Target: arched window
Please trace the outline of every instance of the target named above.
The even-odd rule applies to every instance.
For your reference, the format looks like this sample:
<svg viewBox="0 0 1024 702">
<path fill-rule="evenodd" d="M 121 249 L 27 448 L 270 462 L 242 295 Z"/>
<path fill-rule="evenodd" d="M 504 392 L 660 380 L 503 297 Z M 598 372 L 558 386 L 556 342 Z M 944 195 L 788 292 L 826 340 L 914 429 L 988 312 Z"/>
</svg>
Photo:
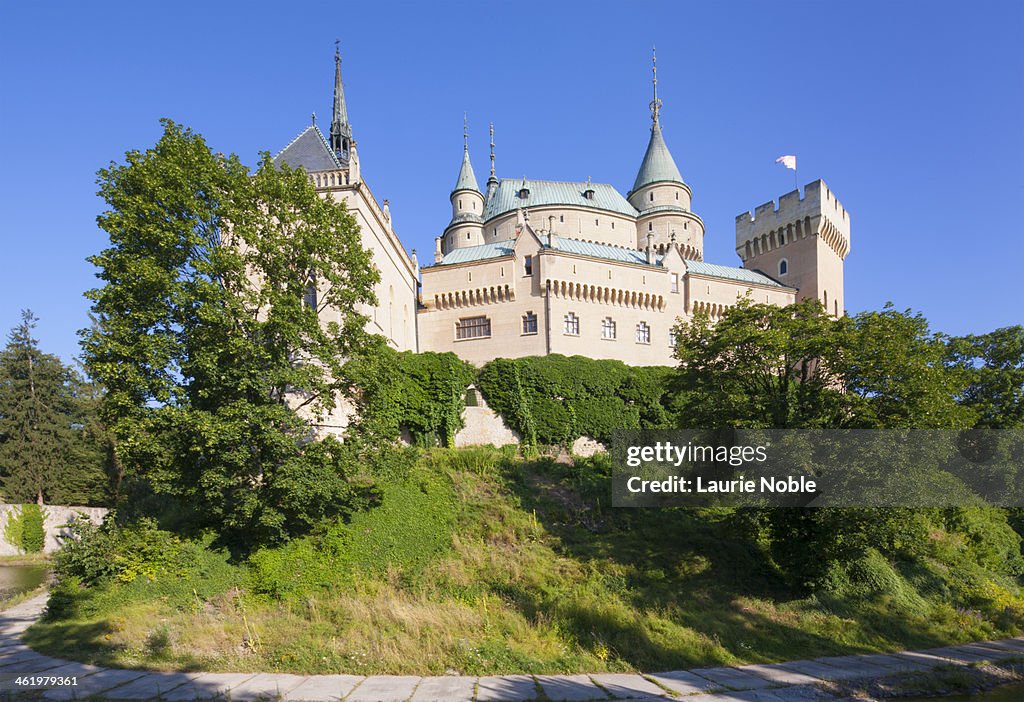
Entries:
<svg viewBox="0 0 1024 702">
<path fill-rule="evenodd" d="M 788 271 L 788 259 L 782 259 L 779 263 L 779 275 L 783 276 L 787 275 Z"/>
<path fill-rule="evenodd" d="M 303 294 L 303 298 L 302 301 L 304 306 L 316 310 L 318 306 L 318 294 L 315 279 L 311 278 L 308 282 Z"/>
</svg>

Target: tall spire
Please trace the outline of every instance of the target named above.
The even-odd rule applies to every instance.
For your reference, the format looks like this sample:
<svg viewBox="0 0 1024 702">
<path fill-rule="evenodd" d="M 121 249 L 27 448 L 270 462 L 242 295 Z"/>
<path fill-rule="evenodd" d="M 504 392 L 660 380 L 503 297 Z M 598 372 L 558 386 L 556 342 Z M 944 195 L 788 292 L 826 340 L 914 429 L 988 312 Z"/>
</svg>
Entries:
<svg viewBox="0 0 1024 702">
<path fill-rule="evenodd" d="M 657 94 L 657 79 L 656 50 L 652 49 L 652 63 L 653 97 L 650 106 L 652 117 L 651 136 L 640 169 L 630 192 L 634 193 L 642 187 L 657 182 L 684 182 L 664 139 L 659 120 L 662 103 Z"/>
<path fill-rule="evenodd" d="M 468 151 L 468 120 L 464 112 L 464 155 L 457 182 L 453 191 L 453 193 L 460 190 L 470 190 L 479 192 L 479 187 L 471 163 Z"/>
<path fill-rule="evenodd" d="M 488 188 L 489 191 L 492 185 L 497 185 L 497 180 L 495 172 L 495 158 L 494 127 L 493 122 L 491 122 L 489 132 L 490 130 L 490 173 L 488 181 Z"/>
<path fill-rule="evenodd" d="M 331 149 L 343 160 L 347 160 L 351 142 L 351 127 L 349 123 L 342 79 L 341 72 L 340 41 L 336 40 L 334 95 L 332 120 L 330 134 Z"/>
<path fill-rule="evenodd" d="M 652 120 L 654 124 L 658 124 L 660 110 L 663 103 L 658 97 L 657 90 L 657 76 L 656 53 L 656 47 L 652 47 L 652 65 L 653 87 L 653 98 L 650 104 L 650 108 L 652 113 Z"/>
</svg>

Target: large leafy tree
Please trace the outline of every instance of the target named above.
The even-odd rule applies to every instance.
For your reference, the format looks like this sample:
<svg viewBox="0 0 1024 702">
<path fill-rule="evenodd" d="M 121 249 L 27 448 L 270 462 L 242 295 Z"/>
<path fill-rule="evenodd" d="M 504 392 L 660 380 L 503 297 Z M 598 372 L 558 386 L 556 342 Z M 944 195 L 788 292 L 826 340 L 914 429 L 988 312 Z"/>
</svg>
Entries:
<svg viewBox="0 0 1024 702">
<path fill-rule="evenodd" d="M 987 334 L 956 337 L 949 340 L 948 345 L 950 362 L 965 374 L 969 382 L 959 397 L 960 403 L 978 413 L 978 425 L 989 428 L 1024 428 L 1024 327 L 1018 325 L 998 329 Z"/>
<path fill-rule="evenodd" d="M 97 443 L 84 427 L 91 421 L 89 406 L 81 401 L 82 380 L 56 356 L 42 352 L 32 333 L 38 319 L 28 310 L 22 312 L 21 322 L 10 332 L 7 345 L 0 353 L 0 479 L 4 499 L 10 502 L 26 502 L 76 504 L 102 503 L 106 496 L 104 462 Z"/>
<path fill-rule="evenodd" d="M 319 197 L 305 172 L 276 166 L 266 153 L 253 174 L 234 156 L 215 155 L 197 133 L 165 120 L 163 136 L 151 150 L 128 152 L 125 161 L 99 171 L 99 192 L 108 206 L 97 222 L 110 236 L 110 247 L 90 259 L 103 286 L 86 293 L 93 303 L 94 326 L 81 332 L 86 367 L 106 388 L 102 414 L 116 441 L 116 457 L 126 480 L 176 504 L 185 525 L 217 529 L 228 543 L 245 546 L 277 541 L 310 529 L 319 519 L 345 512 L 355 500 L 342 448 L 337 442 L 312 442 L 311 419 L 333 410 L 345 386 L 344 359 L 363 351 L 369 341 L 359 306 L 373 301 L 373 285 L 379 278 L 358 236 L 358 226 L 341 204 Z M 316 288 L 315 305 L 306 292 Z"/>
</svg>

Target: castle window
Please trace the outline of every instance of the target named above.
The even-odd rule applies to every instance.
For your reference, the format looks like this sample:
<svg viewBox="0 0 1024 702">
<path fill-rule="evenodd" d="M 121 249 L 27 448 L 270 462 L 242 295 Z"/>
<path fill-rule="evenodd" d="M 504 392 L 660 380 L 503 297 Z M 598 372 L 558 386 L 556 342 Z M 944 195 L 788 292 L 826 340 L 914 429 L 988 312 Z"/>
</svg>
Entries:
<svg viewBox="0 0 1024 702">
<path fill-rule="evenodd" d="M 559 217 L 560 223 L 564 223 L 564 215 L 560 215 Z"/>
<path fill-rule="evenodd" d="M 785 233 L 783 230 L 779 230 L 779 244 L 780 246 L 785 244 L 786 236 L 785 237 Z"/>
<path fill-rule="evenodd" d="M 615 223 L 613 220 L 611 223 L 611 229 L 615 230 Z"/>
<path fill-rule="evenodd" d="M 678 200 L 679 200 L 679 194 L 677 191 L 675 194 L 675 199 Z"/>
<path fill-rule="evenodd" d="M 677 339 L 676 334 L 674 329 L 670 328 L 668 336 L 669 347 L 675 348 L 677 343 Z"/>
<path fill-rule="evenodd" d="M 653 202 L 654 200 L 654 195 L 653 190 L 650 194 L 650 201 Z"/>
<path fill-rule="evenodd" d="M 538 331 L 538 325 L 537 316 L 532 312 L 527 312 L 522 318 L 522 334 L 526 335 L 531 334 L 536 334 Z"/>
<path fill-rule="evenodd" d="M 530 277 L 533 273 L 533 259 L 532 255 L 526 255 L 524 258 L 524 274 Z"/>
<path fill-rule="evenodd" d="M 566 335 L 579 336 L 580 322 L 579 317 L 572 312 L 568 312 L 564 318 L 564 334 Z"/>
<path fill-rule="evenodd" d="M 640 322 L 636 328 L 636 343 L 643 344 L 650 344 L 650 340 L 651 330 L 649 326 L 646 322 Z"/>
<path fill-rule="evenodd" d="M 671 273 L 671 293 L 679 293 L 679 277 L 677 273 Z"/>
<path fill-rule="evenodd" d="M 594 192 L 592 189 L 588 189 L 583 192 L 584 199 L 593 200 L 594 198 Z"/>
<path fill-rule="evenodd" d="M 318 295 L 315 280 L 311 279 L 308 283 L 303 293 L 302 304 L 308 308 L 316 310 L 318 306 Z"/>
<path fill-rule="evenodd" d="M 486 338 L 491 336 L 491 322 L 489 318 L 484 316 L 463 318 L 458 321 L 456 325 L 456 340 L 462 340 L 482 338 Z"/>
<path fill-rule="evenodd" d="M 458 208 L 461 210 L 463 206 L 462 199 L 458 200 Z"/>
<path fill-rule="evenodd" d="M 518 192 L 518 197 L 521 199 L 525 199 L 529 197 L 530 192 L 528 188 L 521 188 Z"/>
<path fill-rule="evenodd" d="M 653 224 L 654 223 L 650 222 L 648 224 L 648 231 L 653 231 Z"/>
<path fill-rule="evenodd" d="M 599 226 L 599 219 L 595 218 L 595 226 Z"/>
<path fill-rule="evenodd" d="M 467 232 L 467 239 L 468 241 L 471 237 L 471 233 L 469 232 Z"/>
<path fill-rule="evenodd" d="M 779 261 L 779 276 L 783 276 L 787 275 L 788 271 L 788 262 L 785 258 Z"/>
<path fill-rule="evenodd" d="M 616 323 L 609 317 L 602 320 L 602 339 L 612 340 L 616 339 Z"/>
</svg>

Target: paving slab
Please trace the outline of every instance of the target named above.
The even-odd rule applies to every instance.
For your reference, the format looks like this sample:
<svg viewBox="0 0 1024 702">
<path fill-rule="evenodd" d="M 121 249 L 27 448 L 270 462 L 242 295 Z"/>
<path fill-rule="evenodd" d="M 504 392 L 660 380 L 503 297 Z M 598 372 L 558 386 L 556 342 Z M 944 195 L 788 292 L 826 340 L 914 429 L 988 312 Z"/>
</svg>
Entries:
<svg viewBox="0 0 1024 702">
<path fill-rule="evenodd" d="M 151 672 L 125 684 L 104 692 L 104 697 L 115 700 L 145 700 L 167 694 L 177 688 L 190 682 L 201 674 L 197 673 L 155 673 Z"/>
<path fill-rule="evenodd" d="M 736 690 L 757 690 L 777 685 L 770 680 L 739 668 L 725 667 L 710 668 L 694 669 L 692 673 L 718 684 L 719 687 L 724 687 Z"/>
<path fill-rule="evenodd" d="M 231 702 L 249 702 L 266 699 L 273 700 L 279 699 L 288 692 L 307 680 L 309 676 L 304 676 L 289 674 L 261 673 L 254 676 L 232 688 L 230 692 Z"/>
<path fill-rule="evenodd" d="M 877 662 L 870 662 L 864 657 L 856 655 L 826 657 L 814 659 L 815 662 L 830 666 L 848 672 L 853 679 L 857 678 L 878 677 L 888 675 L 896 672 L 894 668 Z"/>
<path fill-rule="evenodd" d="M 982 641 L 975 645 L 998 651 L 1002 651 L 1008 656 L 1024 656 L 1024 642 L 1010 641 Z"/>
<path fill-rule="evenodd" d="M 308 678 L 283 696 L 283 700 L 310 702 L 329 702 L 343 698 L 365 679 L 363 676 L 343 675 L 316 675 Z"/>
<path fill-rule="evenodd" d="M 614 698 L 625 699 L 665 697 L 668 693 L 662 688 L 638 674 L 624 674 L 604 673 L 590 676 L 592 680 L 610 693 Z"/>
<path fill-rule="evenodd" d="M 518 702 L 537 699 L 539 696 L 535 682 L 532 676 L 524 675 L 510 675 L 506 676 L 491 676 L 478 678 L 477 702 Z"/>
<path fill-rule="evenodd" d="M 582 702 L 592 700 L 609 700 L 608 694 L 594 683 L 588 675 L 559 675 L 557 676 L 535 676 L 537 680 L 548 699 L 554 702 Z"/>
<path fill-rule="evenodd" d="M 807 660 L 794 661 L 778 664 L 780 667 L 827 681 L 838 681 L 855 679 L 863 677 L 859 671 L 854 671 L 833 666 L 815 661 Z"/>
<path fill-rule="evenodd" d="M 30 654 L 20 654 L 2 662 L 0 666 L 0 675 L 7 676 L 13 674 L 41 674 L 68 663 L 67 661 L 46 657 L 31 651 Z"/>
<path fill-rule="evenodd" d="M 465 676 L 436 676 L 422 678 L 412 697 L 410 702 L 473 702 L 477 678 Z"/>
<path fill-rule="evenodd" d="M 714 690 L 722 689 L 721 685 L 687 671 L 672 671 L 646 675 L 645 677 L 677 694 L 688 695 L 704 693 Z"/>
<path fill-rule="evenodd" d="M 408 676 L 377 675 L 367 677 L 345 698 L 346 702 L 404 702 L 410 698 L 421 679 L 419 676 Z"/>
<path fill-rule="evenodd" d="M 770 681 L 776 685 L 809 685 L 820 683 L 822 679 L 808 674 L 790 670 L 778 664 L 756 664 L 740 666 L 740 670 L 756 675 Z"/>
<path fill-rule="evenodd" d="M 161 695 L 161 699 L 167 702 L 190 702 L 194 700 L 205 700 L 226 696 L 232 688 L 254 677 L 255 673 L 203 673 L 194 678 L 191 682 L 176 688 Z"/>
<path fill-rule="evenodd" d="M 959 647 L 951 646 L 926 650 L 925 652 L 939 656 L 949 661 L 960 663 L 974 663 L 989 660 L 990 656 L 983 654 L 964 650 Z"/>
<path fill-rule="evenodd" d="M 146 671 L 132 670 L 104 669 L 79 681 L 78 686 L 55 687 L 48 689 L 42 694 L 42 698 L 47 700 L 62 701 L 76 699 L 83 699 L 93 695 L 97 695 L 118 686 L 137 679 L 147 674 Z"/>
</svg>

